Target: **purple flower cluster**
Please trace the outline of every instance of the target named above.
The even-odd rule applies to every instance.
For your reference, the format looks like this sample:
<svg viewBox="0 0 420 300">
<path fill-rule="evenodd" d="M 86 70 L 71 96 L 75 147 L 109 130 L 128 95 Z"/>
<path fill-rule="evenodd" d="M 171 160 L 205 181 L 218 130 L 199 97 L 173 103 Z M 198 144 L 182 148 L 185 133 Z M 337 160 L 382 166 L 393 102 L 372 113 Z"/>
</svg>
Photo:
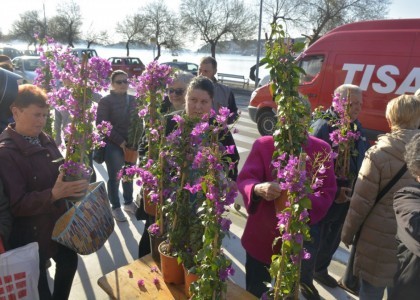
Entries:
<svg viewBox="0 0 420 300">
<path fill-rule="evenodd" d="M 133 81 L 133 85 L 136 91 L 136 97 L 141 97 L 147 94 L 152 93 L 161 93 L 165 89 L 166 85 L 172 83 L 171 73 L 172 71 L 171 67 L 166 65 L 160 64 L 156 61 L 153 61 L 147 65 L 145 71 Z"/>
<path fill-rule="evenodd" d="M 231 266 L 228 267 L 223 269 L 220 269 L 219 272 L 219 276 L 220 280 L 225 281 L 229 276 L 233 276 L 235 273 L 235 269 Z"/>
<path fill-rule="evenodd" d="M 160 230 L 160 226 L 156 223 L 151 224 L 148 228 L 148 232 L 152 235 L 158 235 Z"/>
<path fill-rule="evenodd" d="M 65 162 L 59 168 L 60 172 L 65 172 L 63 173 L 67 176 L 78 177 L 85 179 L 90 179 L 90 177 L 92 173 L 92 169 L 84 164 L 76 162 L 70 160 Z"/>
</svg>

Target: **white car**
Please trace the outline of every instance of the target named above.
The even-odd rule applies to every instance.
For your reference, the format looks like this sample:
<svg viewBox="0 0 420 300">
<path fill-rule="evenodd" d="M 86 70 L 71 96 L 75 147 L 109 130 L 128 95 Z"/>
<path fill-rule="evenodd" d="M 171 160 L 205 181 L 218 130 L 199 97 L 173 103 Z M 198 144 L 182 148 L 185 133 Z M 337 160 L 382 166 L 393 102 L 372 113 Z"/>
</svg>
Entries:
<svg viewBox="0 0 420 300">
<path fill-rule="evenodd" d="M 18 56 L 20 57 L 15 57 L 12 61 L 14 68 L 14 72 L 22 77 L 23 78 L 19 80 L 19 83 L 28 83 L 32 84 L 36 76 L 36 74 L 35 70 L 41 65 L 40 58 L 37 56 Z"/>
</svg>

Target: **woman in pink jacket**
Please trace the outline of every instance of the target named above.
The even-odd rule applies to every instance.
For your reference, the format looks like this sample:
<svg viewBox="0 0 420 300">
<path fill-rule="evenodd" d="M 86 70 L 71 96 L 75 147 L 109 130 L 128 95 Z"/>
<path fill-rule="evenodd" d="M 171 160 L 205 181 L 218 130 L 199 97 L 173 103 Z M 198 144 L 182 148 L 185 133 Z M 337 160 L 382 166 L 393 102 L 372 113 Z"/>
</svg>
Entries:
<svg viewBox="0 0 420 300">
<path fill-rule="evenodd" d="M 272 254 L 278 253 L 281 245 L 272 246 L 274 240 L 279 234 L 275 209 L 273 200 L 279 197 L 281 190 L 273 175 L 273 168 L 271 163 L 274 150 L 274 141 L 272 136 L 265 136 L 256 140 L 237 180 L 239 191 L 241 192 L 248 215 L 247 223 L 241 240 L 246 253 L 246 289 L 259 298 L 268 289 L 264 283 L 272 281 L 268 271 Z M 331 157 L 325 162 L 326 170 L 323 187 L 319 188 L 322 196 L 308 195 L 312 202 L 312 208 L 309 212 L 310 218 L 310 224 L 316 224 L 325 216 L 334 199 L 336 191 L 336 181 Z M 307 141 L 302 150 L 306 153 L 312 162 L 315 155 L 319 153 L 327 154 L 331 152 L 329 144 L 313 136 L 309 136 Z M 306 169 L 311 173 L 311 166 L 309 162 Z"/>
</svg>

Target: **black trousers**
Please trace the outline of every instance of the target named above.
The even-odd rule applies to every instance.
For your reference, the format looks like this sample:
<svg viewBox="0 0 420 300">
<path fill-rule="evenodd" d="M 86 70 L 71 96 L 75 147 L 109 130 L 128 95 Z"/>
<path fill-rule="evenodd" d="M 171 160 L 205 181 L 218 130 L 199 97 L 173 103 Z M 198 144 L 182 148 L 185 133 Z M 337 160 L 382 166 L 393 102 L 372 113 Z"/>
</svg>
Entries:
<svg viewBox="0 0 420 300">
<path fill-rule="evenodd" d="M 257 298 L 261 298 L 262 295 L 269 290 L 265 283 L 267 282 L 271 282 L 271 278 L 268 270 L 270 266 L 259 261 L 255 259 L 246 252 L 246 261 L 245 265 L 246 275 L 246 290 L 257 297 Z"/>
<path fill-rule="evenodd" d="M 40 274 L 38 286 L 39 295 L 41 300 L 64 300 L 68 299 L 71 290 L 72 284 L 76 271 L 77 271 L 78 259 L 77 253 L 62 245 L 59 245 L 57 253 L 52 257 L 56 264 L 56 270 L 54 280 L 54 289 L 52 295 L 48 285 L 46 263 L 47 259 L 40 257 Z"/>
<path fill-rule="evenodd" d="M 327 273 L 330 264 L 334 254 L 339 246 L 341 239 L 341 233 L 342 229 L 349 206 L 350 202 L 339 204 L 334 202 L 328 211 L 327 215 L 325 217 L 320 223 L 320 241 L 318 253 L 316 258 L 315 271 L 317 273 Z"/>
</svg>

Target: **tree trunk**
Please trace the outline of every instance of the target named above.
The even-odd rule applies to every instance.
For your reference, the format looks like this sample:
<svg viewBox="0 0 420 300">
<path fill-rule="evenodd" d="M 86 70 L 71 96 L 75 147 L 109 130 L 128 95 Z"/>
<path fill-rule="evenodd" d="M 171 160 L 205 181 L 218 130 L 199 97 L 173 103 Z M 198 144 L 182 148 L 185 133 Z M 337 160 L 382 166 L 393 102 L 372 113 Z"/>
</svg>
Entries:
<svg viewBox="0 0 420 300">
<path fill-rule="evenodd" d="M 159 43 L 156 44 L 157 48 L 157 56 L 153 59 L 156 61 L 160 58 L 161 54 L 161 44 Z"/>
<path fill-rule="evenodd" d="M 211 55 L 214 59 L 215 58 L 216 48 L 216 43 L 210 43 L 211 47 Z"/>
<path fill-rule="evenodd" d="M 127 53 L 126 55 L 128 58 L 129 54 L 129 42 L 131 41 L 127 41 L 126 43 L 126 47 Z"/>
</svg>

